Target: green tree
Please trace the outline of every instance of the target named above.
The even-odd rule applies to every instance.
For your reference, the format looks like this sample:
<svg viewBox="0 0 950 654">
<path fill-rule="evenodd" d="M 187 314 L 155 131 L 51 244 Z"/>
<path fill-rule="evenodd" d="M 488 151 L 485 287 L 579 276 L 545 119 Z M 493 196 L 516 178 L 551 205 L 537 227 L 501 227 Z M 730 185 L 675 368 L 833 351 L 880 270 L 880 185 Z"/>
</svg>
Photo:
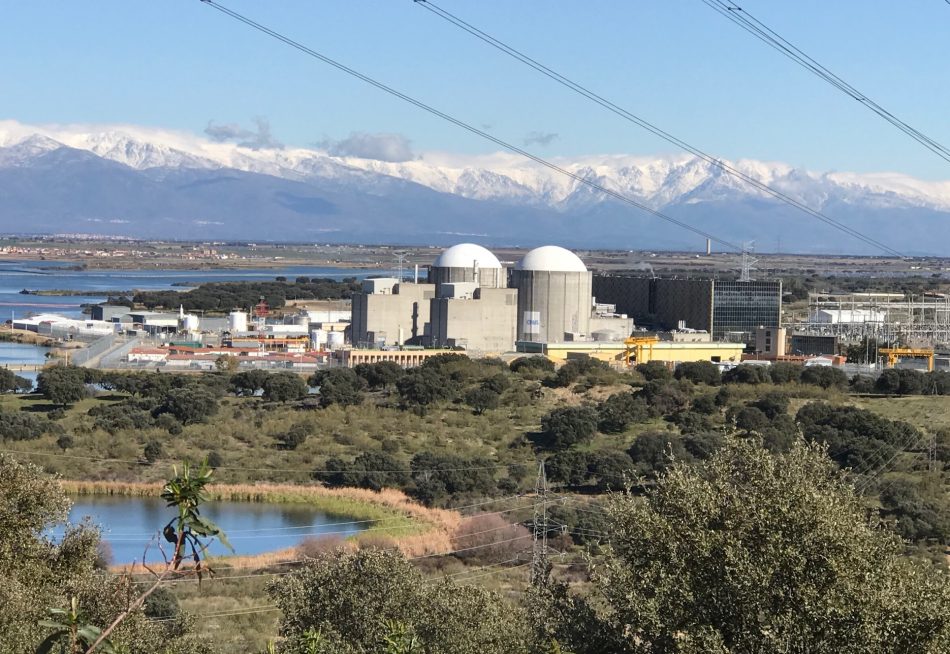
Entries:
<svg viewBox="0 0 950 654">
<path fill-rule="evenodd" d="M 599 626 L 625 644 L 621 652 L 713 652 L 733 654 L 768 652 L 806 652 L 818 654 L 864 654 L 868 652 L 946 652 L 950 646 L 950 586 L 945 574 L 932 565 L 902 556 L 901 540 L 868 520 L 867 509 L 820 447 L 797 443 L 787 454 L 772 456 L 754 441 L 731 441 L 702 466 L 674 465 L 644 499 L 617 494 L 607 503 L 612 547 L 596 570 L 592 581 L 605 606 L 599 613 Z"/>
<path fill-rule="evenodd" d="M 482 387 L 476 387 L 468 391 L 465 395 L 465 403 L 471 406 L 476 415 L 483 415 L 485 411 L 497 408 L 500 403 L 500 394 L 488 388 Z"/>
<path fill-rule="evenodd" d="M 308 390 L 307 385 L 300 376 L 292 372 L 285 371 L 269 374 L 263 385 L 263 398 L 268 401 L 281 402 L 288 402 L 298 400 L 306 397 Z"/>
<path fill-rule="evenodd" d="M 673 378 L 673 374 L 665 362 L 659 361 L 650 361 L 650 362 L 638 364 L 635 368 L 637 372 L 641 374 L 647 381 L 666 381 Z"/>
<path fill-rule="evenodd" d="M 210 392 L 202 388 L 176 388 L 168 391 L 162 403 L 155 411 L 156 415 L 160 415 L 164 413 L 170 414 L 184 425 L 204 422 L 218 411 L 218 399 Z"/>
<path fill-rule="evenodd" d="M 67 406 L 83 399 L 87 394 L 84 371 L 80 368 L 69 366 L 57 366 L 45 370 L 37 376 L 37 390 L 52 403 Z"/>
<path fill-rule="evenodd" d="M 405 405 L 418 407 L 424 410 L 428 407 L 438 402 L 447 400 L 454 396 L 456 385 L 453 380 L 432 367 L 411 370 L 398 380 L 397 385 L 401 400 Z"/>
<path fill-rule="evenodd" d="M 676 379 L 686 379 L 695 384 L 703 384 L 714 386 L 721 384 L 721 373 L 718 367 L 710 361 L 698 361 L 694 362 L 684 362 L 679 364 L 676 368 L 674 375 Z"/>
<path fill-rule="evenodd" d="M 627 392 L 611 395 L 597 407 L 599 416 L 598 421 L 598 428 L 601 432 L 609 434 L 622 433 L 629 424 L 646 421 L 650 416 L 650 410 L 644 398 L 638 394 Z"/>
<path fill-rule="evenodd" d="M 363 402 L 364 398 L 363 390 L 365 383 L 353 370 L 345 368 L 333 368 L 315 373 L 309 380 L 310 386 L 319 387 L 320 405 L 324 407 L 336 404 L 343 406 L 358 406 Z"/>
<path fill-rule="evenodd" d="M 281 449 L 294 450 L 305 442 L 310 432 L 308 425 L 302 423 L 298 423 L 290 427 L 288 431 L 277 436 L 278 441 Z"/>
<path fill-rule="evenodd" d="M 842 390 L 847 389 L 849 380 L 846 373 L 841 369 L 830 366 L 805 366 L 801 374 L 800 379 L 801 383 L 818 386 L 824 389 L 838 389 Z"/>
<path fill-rule="evenodd" d="M 353 369 L 357 376 L 363 379 L 370 389 L 377 390 L 392 386 L 405 374 L 405 370 L 393 361 L 383 361 L 375 363 L 365 363 L 359 364 Z"/>
<path fill-rule="evenodd" d="M 586 406 L 578 407 L 564 407 L 553 410 L 541 418 L 541 428 L 553 448 L 563 449 L 575 444 L 589 441 L 596 432 L 599 417 L 597 412 L 594 408 Z"/>
<path fill-rule="evenodd" d="M 281 611 L 280 634 L 291 647 L 303 647 L 309 633 L 318 632 L 334 654 L 377 654 L 387 651 L 388 641 L 401 634 L 416 639 L 420 652 L 431 654 L 527 654 L 526 621 L 522 611 L 502 600 L 497 594 L 474 585 L 462 585 L 449 582 L 429 583 L 413 565 L 397 552 L 366 549 L 355 552 L 339 551 L 321 556 L 309 562 L 299 571 L 273 582 L 267 591 Z M 406 637 L 396 641 L 406 644 Z"/>
</svg>

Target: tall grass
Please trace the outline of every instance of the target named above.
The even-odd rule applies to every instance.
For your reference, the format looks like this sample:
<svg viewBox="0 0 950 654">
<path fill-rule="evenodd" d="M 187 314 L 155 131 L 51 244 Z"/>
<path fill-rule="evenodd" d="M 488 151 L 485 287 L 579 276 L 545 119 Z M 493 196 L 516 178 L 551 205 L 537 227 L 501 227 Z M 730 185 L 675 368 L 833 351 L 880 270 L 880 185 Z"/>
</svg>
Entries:
<svg viewBox="0 0 950 654">
<path fill-rule="evenodd" d="M 304 504 L 324 513 L 360 520 L 371 521 L 366 530 L 355 535 L 350 539 L 357 544 L 361 537 L 366 538 L 376 534 L 384 534 L 393 539 L 394 545 L 409 556 L 432 554 L 451 550 L 451 538 L 461 522 L 461 516 L 455 511 L 427 508 L 413 501 L 402 492 L 386 488 L 378 492 L 356 488 L 331 489 L 319 486 L 301 486 L 286 484 L 216 484 L 208 488 L 208 498 L 212 501 L 229 501 L 280 504 Z M 60 480 L 61 487 L 68 494 L 78 496 L 99 495 L 129 497 L 158 497 L 163 484 L 144 482 L 93 481 Z M 228 563 L 234 565 L 244 561 L 251 565 L 262 566 L 296 558 L 294 548 L 250 557 L 228 557 Z"/>
</svg>

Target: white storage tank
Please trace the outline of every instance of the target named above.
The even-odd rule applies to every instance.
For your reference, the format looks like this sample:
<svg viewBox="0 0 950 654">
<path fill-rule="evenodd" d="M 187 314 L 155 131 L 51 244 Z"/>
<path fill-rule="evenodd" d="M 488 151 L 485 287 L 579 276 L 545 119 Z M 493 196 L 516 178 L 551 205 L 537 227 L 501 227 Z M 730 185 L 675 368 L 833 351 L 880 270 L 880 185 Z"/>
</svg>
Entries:
<svg viewBox="0 0 950 654">
<path fill-rule="evenodd" d="M 311 321 L 310 317 L 307 312 L 303 312 L 295 315 L 293 321 L 295 325 L 308 327 Z"/>
<path fill-rule="evenodd" d="M 334 351 L 344 346 L 344 332 L 327 332 L 327 350 Z"/>
<path fill-rule="evenodd" d="M 311 343 L 314 350 L 322 350 L 327 343 L 327 332 L 321 329 L 311 330 Z"/>
<path fill-rule="evenodd" d="M 248 332 L 248 318 L 247 313 L 240 311 L 232 311 L 228 317 L 228 328 L 231 333 L 242 332 Z"/>
<path fill-rule="evenodd" d="M 181 319 L 183 331 L 193 332 L 199 330 L 199 319 L 197 315 L 193 314 L 187 314 Z"/>
</svg>

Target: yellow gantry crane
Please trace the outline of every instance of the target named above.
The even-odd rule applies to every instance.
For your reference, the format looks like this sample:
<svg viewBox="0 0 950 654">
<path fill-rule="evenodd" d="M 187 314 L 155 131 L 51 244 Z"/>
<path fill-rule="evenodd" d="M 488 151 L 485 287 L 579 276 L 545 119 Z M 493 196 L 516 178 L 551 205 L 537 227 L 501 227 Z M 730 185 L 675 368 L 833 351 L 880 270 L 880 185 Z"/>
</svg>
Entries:
<svg viewBox="0 0 950 654">
<path fill-rule="evenodd" d="M 652 335 L 651 336 L 633 337 L 626 338 L 624 341 L 625 347 L 625 362 L 629 367 L 633 363 L 637 364 L 652 360 L 653 349 L 653 345 L 659 341 L 658 336 Z M 647 356 L 646 361 L 644 357 L 645 352 Z"/>
<path fill-rule="evenodd" d="M 928 363 L 928 371 L 934 371 L 934 349 L 895 347 L 893 348 L 880 348 L 878 352 L 886 358 L 886 367 L 893 368 L 901 358 L 926 358 Z"/>
</svg>

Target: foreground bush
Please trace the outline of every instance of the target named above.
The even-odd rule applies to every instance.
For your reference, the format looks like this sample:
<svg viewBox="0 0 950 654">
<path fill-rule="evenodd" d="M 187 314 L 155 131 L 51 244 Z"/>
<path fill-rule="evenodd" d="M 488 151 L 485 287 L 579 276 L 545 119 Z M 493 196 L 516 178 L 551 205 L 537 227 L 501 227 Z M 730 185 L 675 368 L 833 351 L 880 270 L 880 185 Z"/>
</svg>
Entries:
<svg viewBox="0 0 950 654">
<path fill-rule="evenodd" d="M 373 654 L 388 650 L 380 647 L 388 640 L 415 641 L 417 649 L 391 649 L 387 651 L 417 651 L 429 654 L 525 654 L 529 653 L 524 614 L 494 593 L 473 585 L 461 585 L 450 582 L 430 583 L 400 553 L 375 549 L 363 549 L 356 552 L 337 552 L 316 557 L 300 571 L 272 583 L 267 591 L 281 610 L 280 632 L 292 652 L 315 652 L 319 654 Z"/>
</svg>

